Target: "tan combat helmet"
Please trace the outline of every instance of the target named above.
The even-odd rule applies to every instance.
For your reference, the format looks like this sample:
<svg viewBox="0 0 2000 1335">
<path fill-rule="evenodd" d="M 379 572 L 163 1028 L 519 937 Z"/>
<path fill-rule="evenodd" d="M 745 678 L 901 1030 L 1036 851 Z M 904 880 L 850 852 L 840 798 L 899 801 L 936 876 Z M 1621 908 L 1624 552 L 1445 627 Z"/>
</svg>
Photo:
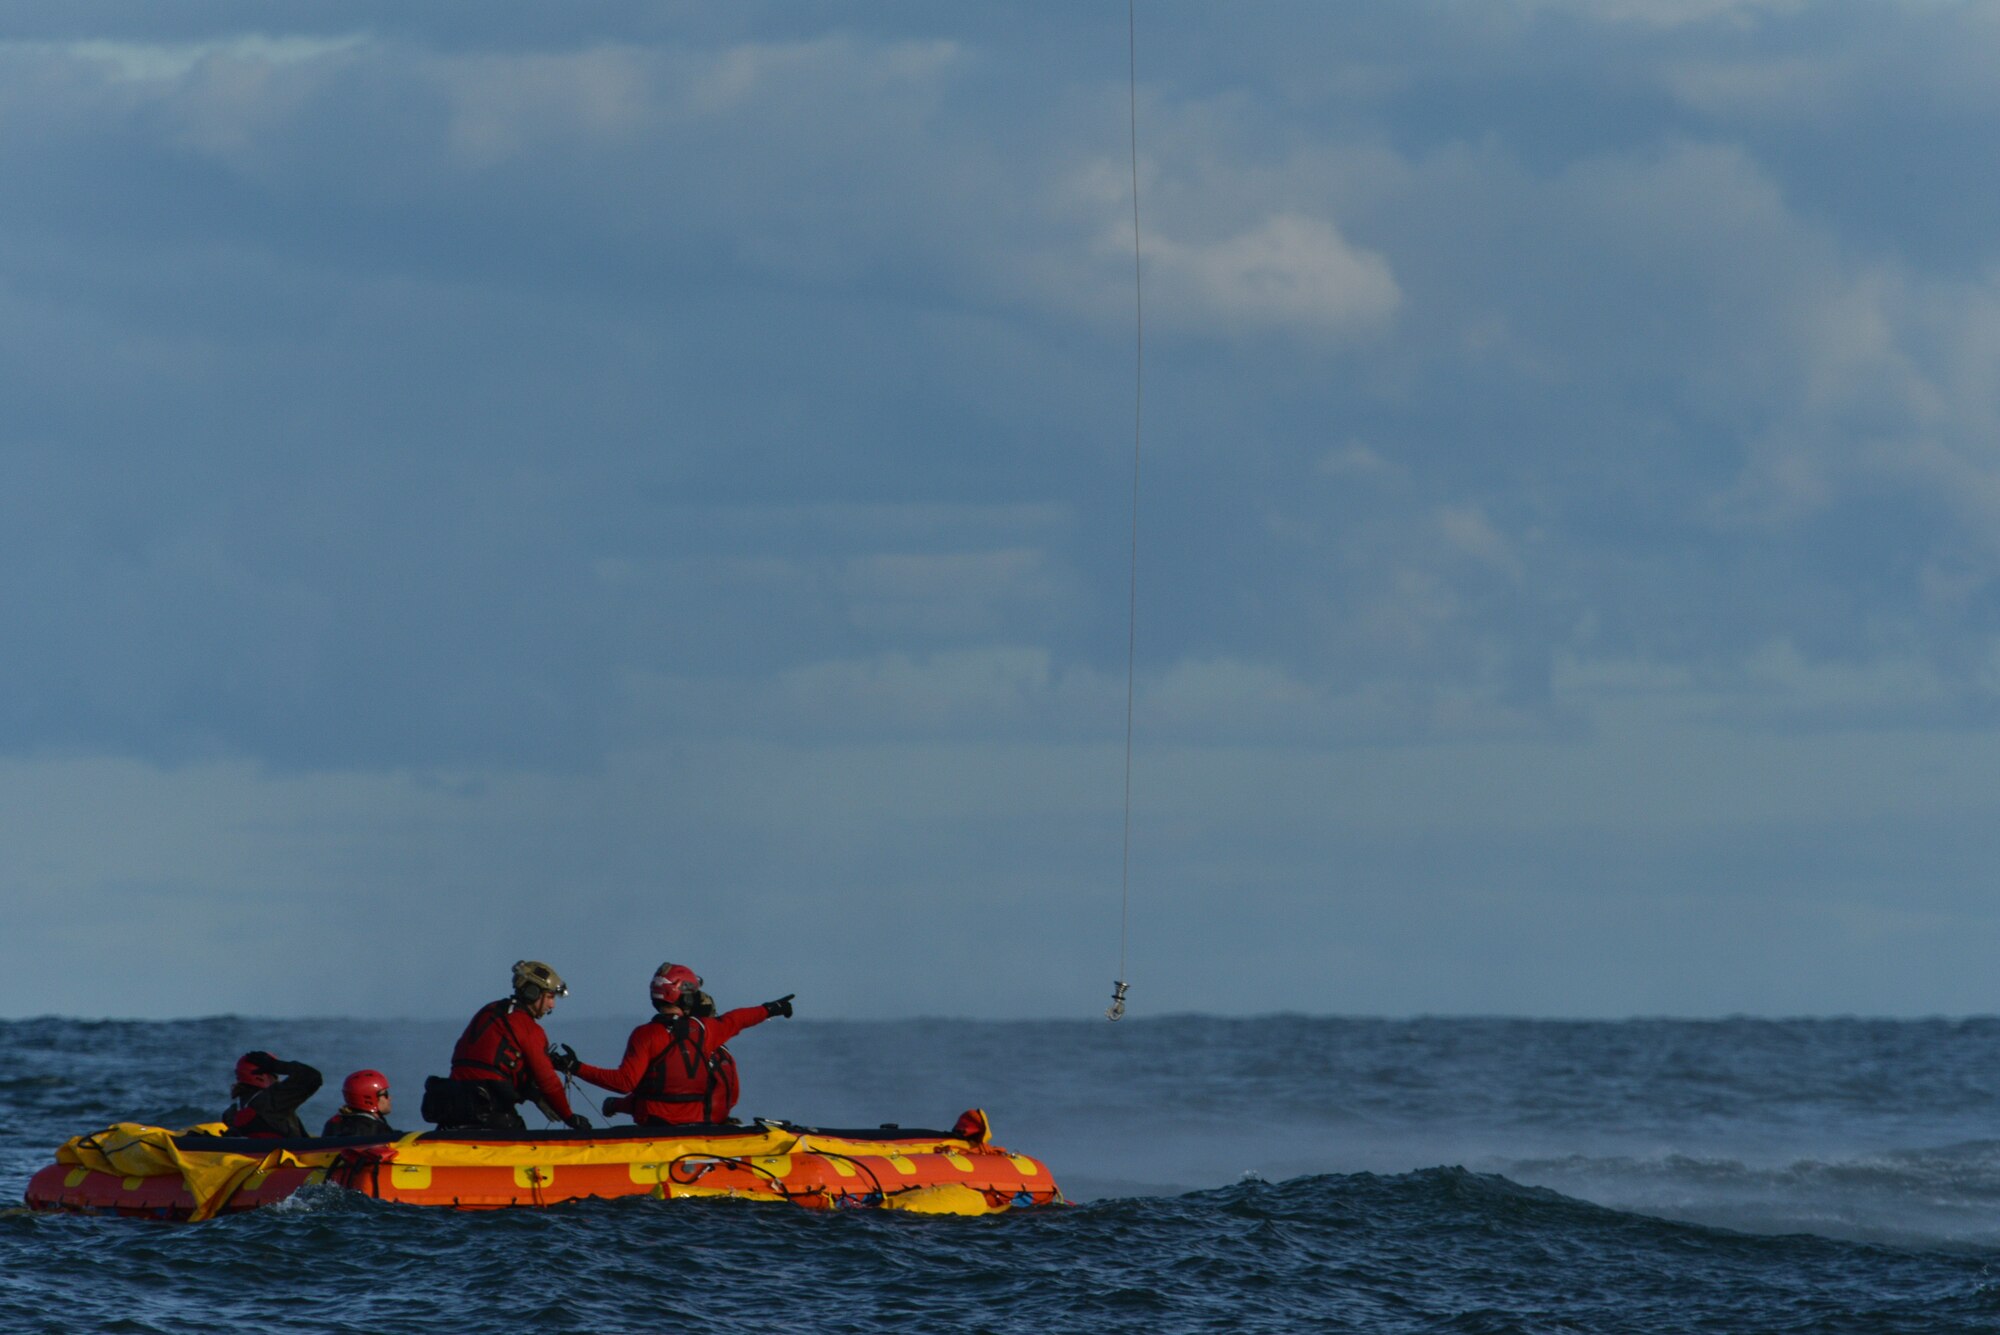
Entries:
<svg viewBox="0 0 2000 1335">
<path fill-rule="evenodd" d="M 525 960 L 517 961 L 513 967 L 513 986 L 515 994 L 526 999 L 532 999 L 531 993 L 551 993 L 557 996 L 566 996 L 569 990 L 560 976 L 548 965 L 539 961 Z"/>
</svg>

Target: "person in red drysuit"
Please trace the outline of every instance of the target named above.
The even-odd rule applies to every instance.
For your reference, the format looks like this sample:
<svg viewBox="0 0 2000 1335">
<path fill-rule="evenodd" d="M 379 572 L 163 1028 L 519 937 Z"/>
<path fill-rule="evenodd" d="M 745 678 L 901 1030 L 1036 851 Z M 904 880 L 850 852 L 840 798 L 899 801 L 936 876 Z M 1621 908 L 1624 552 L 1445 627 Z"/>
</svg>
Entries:
<svg viewBox="0 0 2000 1335">
<path fill-rule="evenodd" d="M 524 1100 L 535 1103 L 547 1115 L 575 1129 L 589 1129 L 589 1119 L 571 1110 L 562 1081 L 551 1062 L 547 1038 L 538 1021 L 552 1010 L 557 998 L 567 994 L 567 987 L 550 967 L 537 961 L 520 961 L 514 966 L 514 995 L 488 1004 L 476 1013 L 454 1047 L 449 1080 L 428 1080 L 423 1115 L 445 1129 L 526 1130 L 516 1105 Z"/>
<path fill-rule="evenodd" d="M 657 969 L 649 987 L 657 1015 L 632 1031 L 623 1060 L 615 1069 L 582 1064 L 566 1046 L 553 1054 L 558 1067 L 587 1082 L 631 1098 L 606 1101 L 605 1112 L 628 1111 L 636 1123 L 678 1125 L 726 1122 L 739 1092 L 733 1060 L 724 1046 L 742 1031 L 772 1017 L 793 1015 L 792 994 L 761 1005 L 735 1009 L 718 1016 L 695 1014 L 702 1006 L 701 979 L 685 966 L 668 963 Z"/>
</svg>

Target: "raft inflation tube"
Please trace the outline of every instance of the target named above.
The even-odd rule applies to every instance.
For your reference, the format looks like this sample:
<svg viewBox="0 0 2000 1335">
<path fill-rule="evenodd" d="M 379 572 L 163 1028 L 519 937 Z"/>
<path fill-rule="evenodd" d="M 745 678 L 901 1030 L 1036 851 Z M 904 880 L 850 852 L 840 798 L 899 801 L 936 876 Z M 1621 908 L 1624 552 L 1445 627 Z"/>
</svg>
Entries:
<svg viewBox="0 0 2000 1335">
<path fill-rule="evenodd" d="M 66 1142 L 30 1182 L 24 1198 L 30 1209 L 194 1221 L 274 1204 L 304 1187 L 325 1184 L 408 1205 L 471 1210 L 546 1206 L 587 1198 L 648 1197 L 658 1200 L 707 1197 L 783 1202 L 814 1209 L 887 1209 L 975 1216 L 1065 1202 L 1045 1163 L 990 1144 L 983 1114 L 972 1113 L 951 1132 L 881 1127 L 868 1130 L 828 1130 L 769 1120 L 746 1126 L 628 1127 L 495 1133 L 426 1131 L 381 1139 L 246 1139 L 125 1123 Z"/>
</svg>

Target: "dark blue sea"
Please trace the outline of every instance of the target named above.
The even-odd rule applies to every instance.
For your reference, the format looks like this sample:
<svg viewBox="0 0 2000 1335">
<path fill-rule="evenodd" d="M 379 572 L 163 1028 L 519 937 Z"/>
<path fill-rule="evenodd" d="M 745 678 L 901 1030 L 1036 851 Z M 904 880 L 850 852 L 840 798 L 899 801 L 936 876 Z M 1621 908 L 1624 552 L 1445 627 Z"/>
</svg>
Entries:
<svg viewBox="0 0 2000 1335">
<path fill-rule="evenodd" d="M 423 1211 L 316 1189 L 278 1208 L 194 1226 L 0 1212 L 0 1331 L 204 1332 L 1149 1331 L 1566 1332 L 2000 1332 L 2000 1020 L 1616 1022 L 1276 1017 L 1243 1020 L 772 1022 L 737 1039 L 746 1113 L 832 1126 L 946 1126 L 968 1105 L 987 1108 L 999 1143 L 1047 1160 L 1074 1206 L 978 1219 L 810 1212 L 786 1205 L 631 1200 L 482 1214 Z M 174 1022 L 0 1021 L 0 1189 L 11 1201 L 66 1136 L 127 1118 L 182 1126 L 220 1111 L 235 1055 L 254 1046 L 319 1065 L 330 1078 L 308 1121 L 333 1111 L 340 1075 L 362 1065 L 383 1068 L 413 1111 L 424 1074 L 440 1071 L 458 1024 L 226 1019 Z M 591 1060 L 614 1061 L 630 1023 L 558 1016 L 549 1028 Z"/>
</svg>

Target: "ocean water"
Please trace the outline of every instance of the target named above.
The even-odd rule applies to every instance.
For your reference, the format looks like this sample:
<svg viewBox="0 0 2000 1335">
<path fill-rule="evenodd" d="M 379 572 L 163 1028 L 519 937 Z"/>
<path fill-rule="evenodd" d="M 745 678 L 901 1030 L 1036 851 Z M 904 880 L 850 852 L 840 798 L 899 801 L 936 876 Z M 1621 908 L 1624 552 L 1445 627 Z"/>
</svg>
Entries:
<svg viewBox="0 0 2000 1335">
<path fill-rule="evenodd" d="M 733 1043 L 745 1076 L 741 1112 L 827 1125 L 945 1126 L 968 1105 L 987 1108 L 999 1143 L 1047 1160 L 1075 1205 L 979 1220 L 810 1211 L 789 1206 L 632 1200 L 480 1214 L 414 1210 L 319 1188 L 274 1209 L 195 1226 L 0 1211 L 0 1331 L 228 1332 L 525 1331 L 971 1331 L 2000 1332 L 2000 1021 L 1761 1020 L 1581 1022 L 1275 1017 L 1242 1020 L 769 1022 Z M 441 1070 L 458 1024 L 224 1019 L 176 1022 L 0 1021 L 0 1195 L 12 1201 L 67 1136 L 127 1118 L 182 1125 L 219 1112 L 235 1055 L 256 1046 L 319 1065 L 330 1078 L 307 1121 L 330 1114 L 343 1073 L 379 1066 L 414 1110 L 423 1075 Z M 592 1061 L 615 1060 L 631 1021 L 575 1020 L 559 1012 L 549 1029 Z"/>
</svg>

